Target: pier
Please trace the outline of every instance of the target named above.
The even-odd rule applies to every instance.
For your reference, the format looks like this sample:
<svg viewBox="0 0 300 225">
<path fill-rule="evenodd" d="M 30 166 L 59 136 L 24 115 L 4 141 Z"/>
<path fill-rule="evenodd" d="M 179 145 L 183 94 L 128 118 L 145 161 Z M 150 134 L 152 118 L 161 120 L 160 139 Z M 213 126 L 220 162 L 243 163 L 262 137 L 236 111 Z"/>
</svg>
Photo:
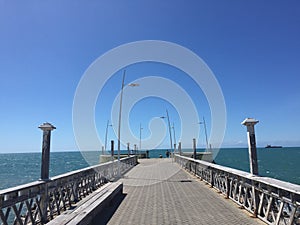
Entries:
<svg viewBox="0 0 300 225">
<path fill-rule="evenodd" d="M 250 215 L 233 203 L 227 200 L 215 190 L 211 188 L 194 176 L 189 174 L 185 171 L 176 163 L 172 162 L 171 158 L 165 159 L 141 159 L 139 164 L 127 173 L 121 180 L 124 186 L 124 193 L 120 200 L 106 209 L 94 219 L 92 225 L 101 224 L 201 224 L 265 224 L 256 219 L 251 218 Z"/>
<path fill-rule="evenodd" d="M 245 172 L 183 156 L 175 155 L 175 160 L 169 159 L 140 159 L 137 165 L 137 156 L 132 156 L 121 159 L 120 170 L 122 175 L 121 179 L 117 179 L 118 169 L 118 161 L 109 162 L 55 177 L 45 181 L 39 181 L 0 191 L 0 224 L 112 224 L 264 224 L 300 224 L 300 186 L 266 177 L 261 177 Z M 109 193 L 116 194 L 112 197 Z M 105 202 L 106 198 L 110 201 Z"/>
</svg>

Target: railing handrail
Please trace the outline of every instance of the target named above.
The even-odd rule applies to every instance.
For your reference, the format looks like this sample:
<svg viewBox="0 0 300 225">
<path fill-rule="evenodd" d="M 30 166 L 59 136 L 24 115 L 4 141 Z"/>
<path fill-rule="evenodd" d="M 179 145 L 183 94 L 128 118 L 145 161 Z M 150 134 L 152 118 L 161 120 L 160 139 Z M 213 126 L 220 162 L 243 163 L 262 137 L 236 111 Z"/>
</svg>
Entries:
<svg viewBox="0 0 300 225">
<path fill-rule="evenodd" d="M 20 191 L 30 188 L 41 185 L 42 184 L 46 183 L 45 181 L 37 180 L 39 181 L 28 182 L 30 183 L 23 184 L 13 187 L 8 188 L 1 190 L 0 191 L 0 196 L 14 192 L 19 191 Z"/>
<path fill-rule="evenodd" d="M 53 177 L 46 181 L 40 180 L 35 181 L 24 184 L 18 185 L 14 187 L 10 187 L 5 189 L 0 190 L 0 196 L 6 194 L 13 192 L 20 191 L 40 185 L 46 183 L 71 176 L 86 171 L 98 169 L 102 167 L 108 166 L 111 165 L 112 162 L 116 163 L 117 161 L 118 160 L 114 160 L 112 161 L 111 161 L 103 163 L 97 165 L 91 166 L 76 170 L 68 172 L 63 174 L 57 175 Z M 119 161 L 121 161 L 128 159 L 136 157 L 134 156 L 128 156 L 130 157 L 123 158 Z"/>
<path fill-rule="evenodd" d="M 57 175 L 51 178 L 50 181 L 55 180 L 69 176 L 75 175 L 81 172 L 92 170 L 99 169 L 99 168 L 111 165 L 111 163 L 117 163 L 117 161 L 119 160 L 115 159 L 114 160 L 103 163 L 97 165 L 91 166 L 76 170 L 68 172 L 63 174 Z M 126 160 L 136 157 L 134 156 L 130 156 L 120 159 L 121 162 L 125 160 Z"/>
</svg>

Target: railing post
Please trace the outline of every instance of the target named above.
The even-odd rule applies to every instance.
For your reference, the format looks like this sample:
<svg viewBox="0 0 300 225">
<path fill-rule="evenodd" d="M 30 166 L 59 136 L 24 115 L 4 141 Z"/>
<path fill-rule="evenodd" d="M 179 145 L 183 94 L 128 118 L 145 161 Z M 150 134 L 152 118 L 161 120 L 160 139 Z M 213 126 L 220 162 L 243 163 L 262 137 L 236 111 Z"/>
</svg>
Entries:
<svg viewBox="0 0 300 225">
<path fill-rule="evenodd" d="M 197 139 L 193 138 L 193 158 L 196 159 L 196 140 Z"/>
<path fill-rule="evenodd" d="M 211 187 L 214 187 L 214 175 L 213 170 L 214 169 L 210 168 L 210 181 Z"/>
<path fill-rule="evenodd" d="M 181 142 L 179 142 L 178 145 L 178 150 L 180 155 L 182 155 L 181 146 Z"/>
<path fill-rule="evenodd" d="M 135 143 L 134 146 L 135 155 L 137 155 L 137 145 Z"/>
<path fill-rule="evenodd" d="M 253 180 L 252 184 L 252 188 L 253 200 L 253 216 L 256 217 L 257 217 L 258 213 L 259 201 L 259 194 L 255 187 L 255 183 Z"/>
<path fill-rule="evenodd" d="M 127 144 L 128 156 L 130 156 L 130 143 L 128 142 Z"/>
<path fill-rule="evenodd" d="M 114 140 L 111 140 L 111 161 L 112 159 L 111 168 L 112 168 L 111 177 L 112 179 L 114 176 Z"/>
<path fill-rule="evenodd" d="M 230 180 L 228 176 L 225 176 L 226 188 L 226 198 L 228 199 L 230 195 Z"/>
<path fill-rule="evenodd" d="M 113 161 L 114 159 L 114 140 L 111 140 L 111 155 Z"/>
<path fill-rule="evenodd" d="M 44 224 L 48 222 L 48 209 L 47 211 L 49 201 L 48 190 L 48 186 L 46 182 L 43 184 L 42 185 L 42 190 L 40 190 L 41 192 L 40 204 L 41 210 L 41 220 L 42 224 Z"/>
<path fill-rule="evenodd" d="M 73 188 L 72 186 L 74 198 L 73 200 L 75 203 L 79 201 L 78 189 L 79 183 L 78 182 L 78 178 L 74 181 Z"/>
</svg>

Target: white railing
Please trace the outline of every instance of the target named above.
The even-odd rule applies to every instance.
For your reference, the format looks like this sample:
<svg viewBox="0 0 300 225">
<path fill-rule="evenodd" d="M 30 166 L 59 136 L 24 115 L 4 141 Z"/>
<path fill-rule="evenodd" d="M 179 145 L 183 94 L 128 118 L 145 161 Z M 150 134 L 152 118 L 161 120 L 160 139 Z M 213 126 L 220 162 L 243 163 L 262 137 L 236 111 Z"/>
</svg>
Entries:
<svg viewBox="0 0 300 225">
<path fill-rule="evenodd" d="M 20 225 L 33 224 L 44 224 L 67 209 L 72 208 L 74 204 L 106 183 L 118 175 L 118 160 L 113 162 L 109 162 L 86 168 L 60 175 L 52 178 L 48 181 L 38 181 L 3 190 L 0 191 L 0 225 L 16 224 Z M 121 173 L 124 173 L 137 164 L 137 156 L 132 156 L 121 159 L 120 168 Z"/>
<path fill-rule="evenodd" d="M 266 177 L 255 176 L 249 173 L 242 171 L 222 166 L 207 162 L 178 155 L 175 155 L 175 160 L 179 165 L 200 178 L 227 197 L 231 199 L 260 219 L 268 224 L 281 224 L 300 225 L 300 185 L 290 183 Z"/>
</svg>

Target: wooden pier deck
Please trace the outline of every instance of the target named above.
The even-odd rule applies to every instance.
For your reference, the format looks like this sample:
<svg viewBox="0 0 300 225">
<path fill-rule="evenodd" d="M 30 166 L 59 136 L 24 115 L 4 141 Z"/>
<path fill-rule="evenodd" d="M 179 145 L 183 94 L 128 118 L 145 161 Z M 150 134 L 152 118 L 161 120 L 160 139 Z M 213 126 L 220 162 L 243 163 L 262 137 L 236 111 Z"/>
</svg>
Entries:
<svg viewBox="0 0 300 225">
<path fill-rule="evenodd" d="M 107 208 L 94 218 L 93 224 L 176 224 L 246 224 L 265 224 L 257 218 L 252 218 L 250 214 L 245 210 L 239 208 L 237 204 L 221 195 L 214 189 L 210 187 L 200 180 L 184 171 L 178 164 L 169 159 L 141 159 L 138 165 L 128 172 L 121 180 L 123 183 L 123 196 L 119 196 L 110 207 Z"/>
</svg>

